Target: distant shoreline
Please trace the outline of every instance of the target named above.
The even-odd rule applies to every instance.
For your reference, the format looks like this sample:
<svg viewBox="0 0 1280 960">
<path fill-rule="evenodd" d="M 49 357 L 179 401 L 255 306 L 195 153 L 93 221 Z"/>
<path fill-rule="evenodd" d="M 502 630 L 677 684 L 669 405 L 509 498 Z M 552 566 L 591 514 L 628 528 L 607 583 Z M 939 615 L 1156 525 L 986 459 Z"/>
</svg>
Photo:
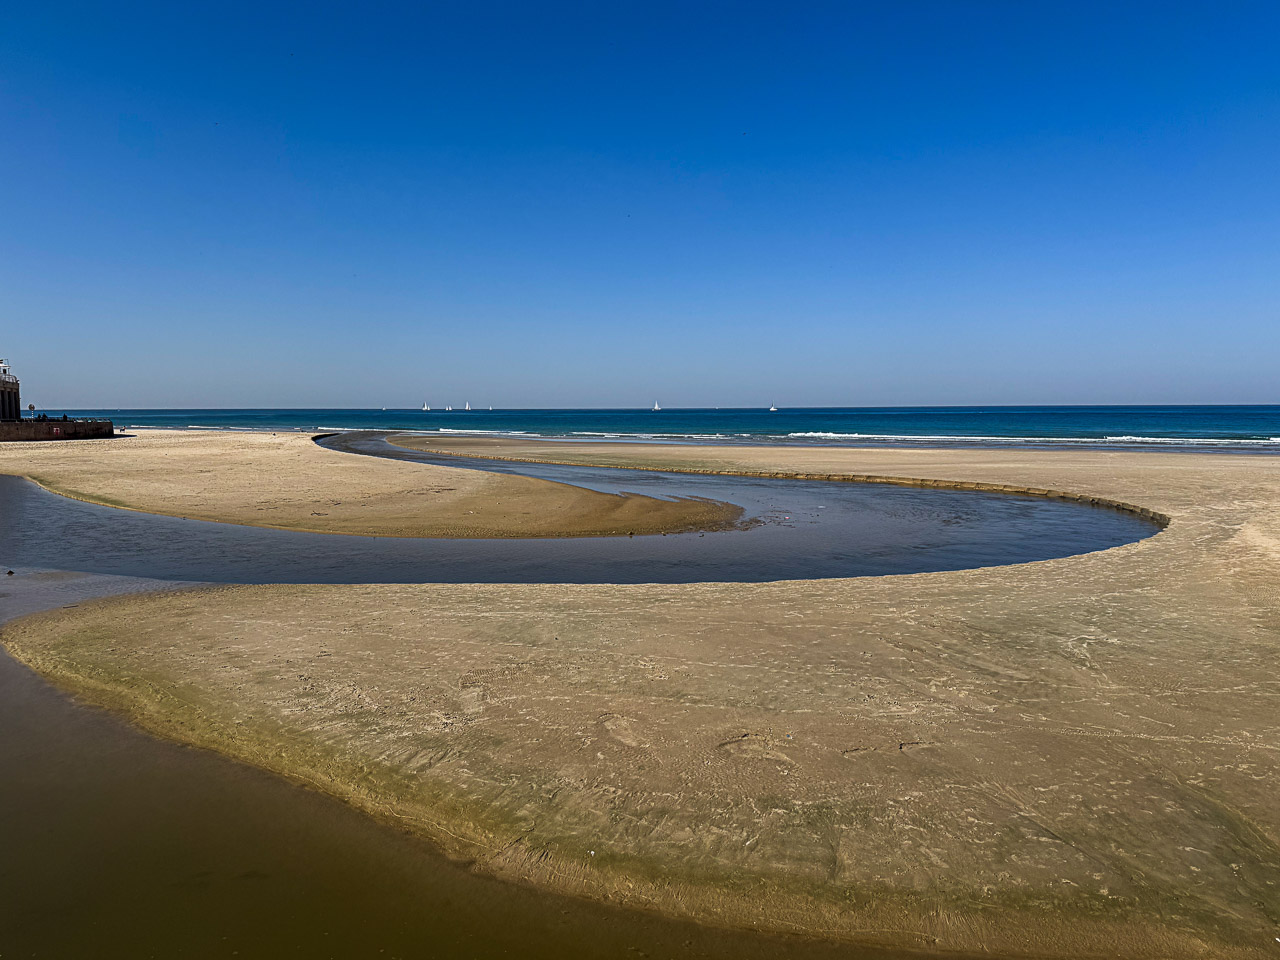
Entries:
<svg viewBox="0 0 1280 960">
<path fill-rule="evenodd" d="M 1223 405 L 1203 406 L 835 408 L 733 409 L 594 410 L 526 409 L 515 410 L 323 409 L 272 408 L 67 411 L 74 414 L 110 415 L 123 429 L 193 429 L 315 433 L 360 430 L 412 432 L 430 436 L 467 435 L 530 439 L 702 445 L 962 449 L 1184 450 L 1194 452 L 1280 453 L 1280 405 Z"/>
</svg>

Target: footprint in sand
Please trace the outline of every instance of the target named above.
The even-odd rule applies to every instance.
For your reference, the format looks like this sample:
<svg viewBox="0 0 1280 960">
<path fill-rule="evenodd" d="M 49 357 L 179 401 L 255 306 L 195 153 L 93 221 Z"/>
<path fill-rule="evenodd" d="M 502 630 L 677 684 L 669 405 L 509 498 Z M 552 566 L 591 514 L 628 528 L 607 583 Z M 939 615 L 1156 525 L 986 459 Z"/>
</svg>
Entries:
<svg viewBox="0 0 1280 960">
<path fill-rule="evenodd" d="M 629 718 L 609 713 L 601 716 L 598 720 L 604 728 L 608 736 L 626 746 L 636 748 L 645 748 L 650 745 L 639 735 L 636 729 L 635 721 Z"/>
<path fill-rule="evenodd" d="M 743 759 L 751 759 L 768 760 L 790 764 L 795 763 L 787 755 L 773 748 L 771 741 L 768 737 L 758 734 L 744 733 L 740 736 L 730 739 L 718 744 L 717 749 L 732 756 Z"/>
</svg>

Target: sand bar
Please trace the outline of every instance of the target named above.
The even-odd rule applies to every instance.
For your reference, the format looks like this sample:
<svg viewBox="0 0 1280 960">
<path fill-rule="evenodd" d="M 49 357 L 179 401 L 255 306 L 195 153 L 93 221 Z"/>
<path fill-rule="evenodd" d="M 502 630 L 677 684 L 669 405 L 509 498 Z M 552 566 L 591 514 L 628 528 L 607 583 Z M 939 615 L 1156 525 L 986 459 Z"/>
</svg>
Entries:
<svg viewBox="0 0 1280 960">
<path fill-rule="evenodd" d="M 167 736 L 207 746 L 304 780 L 423 833 L 482 870 L 555 889 L 728 924 L 782 929 L 927 951 L 1023 956 L 1274 957 L 1280 917 L 1280 589 L 1280 461 L 1266 457 L 1082 451 L 735 448 L 524 443 L 485 448 L 491 454 L 718 470 L 873 473 L 1068 491 L 1140 505 L 1172 519 L 1165 532 L 1136 544 L 1061 560 L 941 574 L 754 585 L 612 586 L 263 586 L 111 600 L 25 620 L 5 631 L 4 644 L 46 676 Z"/>
<path fill-rule="evenodd" d="M 247 525 L 337 534 L 416 537 L 562 537 L 649 534 L 725 528 L 741 515 L 734 506 L 700 500 L 668 501 L 637 495 L 617 496 L 544 480 L 334 453 L 318 448 L 306 434 L 257 432 L 146 430 L 132 436 L 112 440 L 0 444 L 0 473 L 23 475 L 54 492 L 82 500 L 151 513 Z"/>
</svg>

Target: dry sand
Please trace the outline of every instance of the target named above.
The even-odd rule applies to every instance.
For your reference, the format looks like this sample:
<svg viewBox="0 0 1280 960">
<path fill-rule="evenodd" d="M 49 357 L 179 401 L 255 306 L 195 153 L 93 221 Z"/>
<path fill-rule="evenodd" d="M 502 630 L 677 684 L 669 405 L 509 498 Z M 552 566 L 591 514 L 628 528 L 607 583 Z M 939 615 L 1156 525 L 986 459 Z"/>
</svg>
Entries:
<svg viewBox="0 0 1280 960">
<path fill-rule="evenodd" d="M 638 535 L 726 528 L 742 514 L 735 506 L 695 499 L 672 502 L 638 495 L 618 496 L 536 479 L 335 453 L 318 447 L 307 434 L 148 430 L 134 436 L 107 440 L 0 444 L 0 472 L 26 476 L 49 490 L 77 499 L 146 512 L 238 524 L 327 533 L 408 537 L 503 538 Z"/>
<path fill-rule="evenodd" d="M 736 925 L 768 927 L 926 950 L 1010 956 L 1275 957 L 1280 929 L 1280 460 L 1246 456 L 1087 452 L 701 448 L 485 443 L 486 453 L 721 470 L 872 473 L 1056 489 L 1141 505 L 1172 518 L 1167 530 L 1143 542 L 1062 560 L 939 574 L 757 585 L 597 586 L 262 586 L 111 600 L 26 620 L 5 631 L 6 646 L 46 676 L 161 733 L 291 775 L 419 831 L 483 870 L 560 890 Z"/>
</svg>

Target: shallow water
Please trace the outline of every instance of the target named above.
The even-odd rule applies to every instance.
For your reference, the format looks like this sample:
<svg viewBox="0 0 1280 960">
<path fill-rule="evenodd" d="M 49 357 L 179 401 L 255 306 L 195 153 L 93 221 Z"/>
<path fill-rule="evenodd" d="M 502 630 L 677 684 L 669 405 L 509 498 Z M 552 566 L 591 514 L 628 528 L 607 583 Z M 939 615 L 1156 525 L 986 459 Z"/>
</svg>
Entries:
<svg viewBox="0 0 1280 960">
<path fill-rule="evenodd" d="M 5 655 L 0 658 L 0 957 L 152 957 L 589 958 L 643 957 L 767 958 L 881 958 L 903 954 L 716 929 L 544 894 L 476 876 L 415 839 L 317 793 L 212 754 L 152 738 L 108 714 L 76 704 Z M 21 480 L 0 476 L 0 561 L 16 575 L 0 579 L 0 621 L 106 594 L 179 586 L 172 581 L 595 580 L 591 567 L 604 564 L 604 579 L 760 579 L 907 566 L 1001 562 L 1094 549 L 1154 533 L 1155 526 L 1126 514 L 1048 500 L 955 492 L 597 471 L 572 474 L 585 485 L 666 495 L 689 492 L 736 501 L 768 521 L 755 529 L 717 534 L 578 541 L 413 541 L 298 534 L 135 514 L 59 498 Z M 520 467 L 519 471 L 564 479 L 564 468 Z M 893 536 L 914 536 L 907 549 L 892 550 Z"/>
<path fill-rule="evenodd" d="M 35 567 L 153 578 L 241 583 L 449 582 L 678 583 L 712 581 L 748 582 L 929 572 L 1057 558 L 1133 542 L 1158 531 L 1156 524 L 1127 512 L 1050 499 L 1002 494 L 828 482 L 671 474 L 648 471 L 471 461 L 470 466 L 569 482 L 609 492 L 630 491 L 656 496 L 695 495 L 739 504 L 759 523 L 746 529 L 665 536 L 516 540 L 457 540 L 343 536 L 263 529 L 125 511 L 63 498 L 18 478 L 0 476 L 0 560 Z M 378 437 L 341 439 L 347 448 L 409 460 L 432 460 L 431 455 L 394 447 Z M 446 458 L 449 466 L 467 466 L 467 460 Z"/>
</svg>

